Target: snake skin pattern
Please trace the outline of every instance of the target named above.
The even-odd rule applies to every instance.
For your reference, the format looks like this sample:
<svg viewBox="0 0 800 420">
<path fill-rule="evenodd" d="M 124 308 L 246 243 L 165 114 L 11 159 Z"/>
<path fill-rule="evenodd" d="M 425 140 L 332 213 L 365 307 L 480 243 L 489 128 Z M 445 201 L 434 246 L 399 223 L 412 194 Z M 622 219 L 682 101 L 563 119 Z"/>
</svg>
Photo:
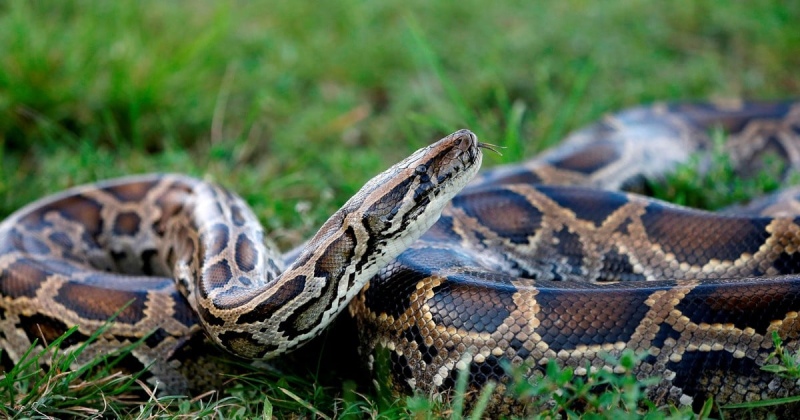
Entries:
<svg viewBox="0 0 800 420">
<path fill-rule="evenodd" d="M 174 393 L 219 386 L 221 376 L 213 369 L 214 348 L 204 336 L 226 350 L 248 358 L 266 358 L 292 350 L 320 332 L 346 305 L 358 324 L 361 351 L 372 368 L 381 352 L 388 352 L 389 388 L 398 392 L 444 393 L 453 387 L 459 368 L 467 369 L 471 391 L 492 380 L 501 383 L 490 404 L 489 414 L 524 413 L 527 405 L 502 393 L 509 377 L 502 365 L 522 366 L 535 379 L 550 359 L 575 368 L 578 375 L 609 367 L 605 357 L 629 349 L 649 353 L 635 371 L 640 378 L 658 375 L 662 380 L 649 389 L 654 402 L 696 406 L 712 395 L 719 404 L 800 394 L 799 384 L 760 370 L 773 350 L 771 334 L 776 331 L 790 351 L 798 350 L 800 295 L 800 214 L 794 204 L 798 191 L 790 190 L 723 215 L 688 209 L 617 190 L 644 191 L 647 178 L 659 178 L 694 153 L 712 148 L 709 130 L 718 126 L 730 134 L 726 146 L 739 173 L 756 173 L 767 154 L 782 160 L 786 176 L 800 167 L 800 105 L 793 103 L 656 105 L 623 111 L 571 135 L 560 146 L 528 162 L 485 172 L 467 186 L 480 164 L 482 143 L 464 129 L 418 152 L 367 183 L 360 192 L 331 217 L 284 270 L 280 255 L 264 245 L 263 229 L 241 198 L 222 188 L 184 176 L 152 174 L 80 187 L 22 208 L 0 224 L 0 343 L 5 367 L 17 362 L 35 339 L 49 343 L 74 324 L 81 328 L 64 345 L 77 346 L 119 310 L 110 328 L 83 356 L 90 357 L 144 338 L 127 367 L 133 371 L 150 365 L 148 381 Z"/>
</svg>

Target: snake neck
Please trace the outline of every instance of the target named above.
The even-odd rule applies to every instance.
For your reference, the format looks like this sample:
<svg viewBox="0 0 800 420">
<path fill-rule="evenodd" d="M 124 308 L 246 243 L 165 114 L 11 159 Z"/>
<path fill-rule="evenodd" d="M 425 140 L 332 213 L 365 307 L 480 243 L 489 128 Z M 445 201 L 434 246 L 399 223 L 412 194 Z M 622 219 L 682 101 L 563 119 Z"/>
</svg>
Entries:
<svg viewBox="0 0 800 420">
<path fill-rule="evenodd" d="M 201 185 L 191 206 L 192 222 L 198 234 L 194 253 L 177 259 L 173 270 L 179 286 L 190 298 L 209 336 L 222 347 L 235 354 L 248 358 L 269 358 L 293 350 L 316 336 L 334 319 L 377 272 L 401 253 L 433 225 L 450 199 L 466 185 L 478 171 L 482 159 L 477 138 L 470 131 L 462 130 L 420 150 L 371 180 L 325 223 L 288 268 L 281 271 L 280 256 L 263 245 L 264 233 L 255 216 L 248 210 L 242 199 L 227 191 L 211 186 Z M 186 237 L 179 227 L 174 229 L 173 238 Z"/>
</svg>

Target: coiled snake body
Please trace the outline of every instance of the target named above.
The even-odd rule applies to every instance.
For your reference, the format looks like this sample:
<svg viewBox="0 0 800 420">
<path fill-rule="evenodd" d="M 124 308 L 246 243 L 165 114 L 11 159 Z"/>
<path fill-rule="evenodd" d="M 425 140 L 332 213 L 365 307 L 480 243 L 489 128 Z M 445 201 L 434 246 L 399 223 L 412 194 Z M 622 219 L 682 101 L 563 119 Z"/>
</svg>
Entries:
<svg viewBox="0 0 800 420">
<path fill-rule="evenodd" d="M 147 175 L 79 187 L 22 208 L 0 224 L 0 342 L 5 366 L 18 362 L 35 338 L 49 343 L 74 324 L 81 327 L 64 345 L 76 346 L 122 307 L 109 330 L 84 353 L 84 358 L 148 337 L 132 352 L 141 367 L 150 366 L 151 382 L 176 393 L 220 383 L 207 357 L 204 336 L 233 353 L 250 358 L 266 358 L 289 351 L 318 334 L 347 305 L 359 326 L 362 354 L 374 365 L 378 351 L 389 352 L 389 385 L 397 391 L 441 392 L 452 388 L 460 367 L 466 369 L 473 389 L 493 380 L 502 383 L 490 407 L 493 412 L 521 412 L 526 407 L 501 393 L 508 378 L 503 363 L 526 367 L 528 376 L 537 376 L 549 359 L 575 367 L 578 374 L 609 367 L 605 355 L 632 349 L 649 353 L 637 368 L 638 377 L 660 376 L 660 382 L 650 388 L 654 401 L 696 405 L 711 394 L 719 404 L 799 394 L 798 384 L 758 369 L 769 361 L 775 331 L 790 352 L 798 349 L 800 297 L 800 224 L 792 190 L 749 207 L 750 214 L 717 214 L 688 209 L 616 190 L 641 188 L 643 178 L 661 176 L 690 154 L 711 147 L 707 129 L 719 125 L 730 132 L 728 146 L 741 171 L 753 170 L 762 154 L 773 154 L 784 161 L 787 170 L 800 167 L 800 105 L 781 103 L 719 107 L 709 104 L 656 106 L 625 111 L 570 136 L 561 146 L 525 164 L 489 170 L 464 189 L 481 164 L 480 142 L 464 129 L 412 155 L 372 180 L 325 223 L 285 270 L 279 254 L 263 245 L 263 229 L 241 198 L 222 188 L 180 175 Z"/>
</svg>

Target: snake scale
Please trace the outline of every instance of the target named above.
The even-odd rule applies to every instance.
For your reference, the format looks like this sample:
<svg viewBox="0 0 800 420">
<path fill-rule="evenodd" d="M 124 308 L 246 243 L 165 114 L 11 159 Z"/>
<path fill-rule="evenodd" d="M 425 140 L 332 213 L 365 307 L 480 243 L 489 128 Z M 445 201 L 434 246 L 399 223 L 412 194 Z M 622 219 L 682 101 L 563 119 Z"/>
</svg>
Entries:
<svg viewBox="0 0 800 420">
<path fill-rule="evenodd" d="M 149 366 L 147 381 L 165 391 L 182 393 L 220 386 L 211 356 L 217 346 L 247 358 L 267 358 L 290 351 L 315 336 L 347 307 L 358 325 L 361 353 L 372 368 L 379 352 L 389 353 L 387 382 L 394 391 L 434 393 L 451 390 L 460 369 L 468 371 L 470 390 L 492 381 L 500 382 L 488 413 L 523 413 L 526 405 L 503 394 L 508 377 L 504 365 L 522 366 L 530 378 L 540 376 L 549 360 L 573 367 L 579 376 L 593 369 L 609 369 L 607 358 L 628 349 L 648 353 L 635 370 L 640 379 L 657 375 L 661 381 L 648 388 L 654 402 L 698 406 L 710 395 L 720 404 L 800 394 L 799 384 L 761 370 L 773 350 L 772 333 L 777 332 L 790 352 L 800 348 L 800 209 L 794 205 L 797 190 L 789 190 L 725 214 L 683 208 L 622 190 L 642 192 L 646 178 L 659 178 L 696 152 L 711 149 L 710 128 L 726 129 L 731 160 L 742 174 L 757 171 L 765 154 L 780 159 L 786 174 L 800 167 L 800 103 L 659 104 L 626 110 L 570 135 L 561 145 L 523 164 L 496 168 L 476 176 L 485 144 L 463 129 L 421 150 L 369 181 L 297 252 L 283 256 L 265 244 L 263 228 L 241 197 L 221 187 L 181 175 L 142 175 L 77 187 L 23 207 L 0 224 L 0 345 L 5 369 L 17 362 L 34 341 L 49 343 L 73 325 L 80 327 L 62 346 L 76 348 L 118 311 L 108 330 L 81 355 L 85 359 L 143 339 L 124 366 L 133 371 Z"/>
</svg>

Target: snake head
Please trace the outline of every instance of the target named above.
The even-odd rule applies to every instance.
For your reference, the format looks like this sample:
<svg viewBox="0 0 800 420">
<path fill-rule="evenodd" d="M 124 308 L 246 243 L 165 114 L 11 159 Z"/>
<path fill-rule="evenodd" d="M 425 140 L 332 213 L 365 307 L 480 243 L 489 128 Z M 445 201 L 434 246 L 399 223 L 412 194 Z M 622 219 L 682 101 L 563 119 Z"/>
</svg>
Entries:
<svg viewBox="0 0 800 420">
<path fill-rule="evenodd" d="M 428 146 L 418 150 L 408 157 L 370 180 L 338 211 L 323 225 L 315 237 L 310 240 L 300 257 L 301 262 L 316 253 L 315 248 L 324 247 L 344 232 L 351 232 L 353 240 L 348 242 L 352 248 L 352 255 L 377 256 L 376 266 L 387 262 L 399 254 L 433 225 L 450 199 L 465 187 L 478 171 L 482 160 L 481 146 L 475 135 L 468 130 L 460 130 Z"/>
<path fill-rule="evenodd" d="M 360 201 L 360 216 L 366 229 L 371 237 L 394 241 L 404 248 L 424 233 L 439 217 L 443 208 L 476 174 L 482 161 L 481 146 L 474 134 L 468 130 L 460 130 L 431 145 L 418 150 L 410 156 L 368 182 L 353 199 Z"/>
</svg>

